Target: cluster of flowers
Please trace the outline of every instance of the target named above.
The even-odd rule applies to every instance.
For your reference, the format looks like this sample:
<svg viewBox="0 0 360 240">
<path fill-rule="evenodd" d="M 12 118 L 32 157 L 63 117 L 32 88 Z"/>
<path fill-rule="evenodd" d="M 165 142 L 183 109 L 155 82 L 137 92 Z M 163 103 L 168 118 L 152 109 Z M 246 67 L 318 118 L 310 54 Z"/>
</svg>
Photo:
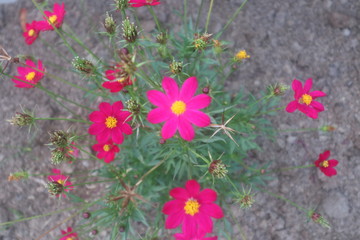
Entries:
<svg viewBox="0 0 360 240">
<path fill-rule="evenodd" d="M 53 11 L 44 11 L 44 20 L 42 21 L 33 21 L 30 23 L 26 23 L 26 30 L 23 34 L 25 41 L 28 45 L 31 45 L 36 40 L 39 35 L 41 31 L 47 31 L 54 30 L 54 28 L 60 28 L 63 22 L 64 16 L 66 12 L 64 3 L 61 4 L 55 3 L 53 7 Z"/>
</svg>

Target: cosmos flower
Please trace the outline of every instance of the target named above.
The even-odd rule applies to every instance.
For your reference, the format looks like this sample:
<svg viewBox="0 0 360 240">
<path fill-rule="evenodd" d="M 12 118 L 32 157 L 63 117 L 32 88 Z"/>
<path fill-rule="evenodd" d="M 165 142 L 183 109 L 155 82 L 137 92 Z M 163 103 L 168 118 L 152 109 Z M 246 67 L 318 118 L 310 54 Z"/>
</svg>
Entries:
<svg viewBox="0 0 360 240">
<path fill-rule="evenodd" d="M 327 160 L 330 156 L 330 151 L 325 151 L 324 153 L 320 154 L 318 160 L 315 161 L 315 166 L 319 168 L 326 176 L 331 177 L 337 174 L 337 172 L 335 168 L 334 167 L 338 165 L 338 161 L 334 159 L 328 160 Z"/>
<path fill-rule="evenodd" d="M 120 152 L 120 150 L 118 146 L 113 144 L 113 142 L 110 138 L 106 143 L 101 143 L 93 145 L 92 148 L 94 151 L 98 152 L 96 156 L 100 159 L 103 159 L 105 163 L 109 163 L 114 160 L 115 154 L 119 152 Z"/>
<path fill-rule="evenodd" d="M 27 59 L 26 62 L 27 67 L 18 67 L 17 70 L 20 75 L 21 76 L 14 76 L 16 77 L 11 80 L 15 83 L 15 87 L 22 88 L 32 88 L 43 78 L 45 69 L 43 67 L 42 63 L 39 59 L 38 62 L 38 66 L 36 66 L 34 62 L 33 62 L 29 59 Z M 34 85 L 27 84 L 26 82 L 33 84 Z"/>
<path fill-rule="evenodd" d="M 44 14 L 47 16 L 43 18 L 46 20 L 37 22 L 37 26 L 40 31 L 45 31 L 54 30 L 54 26 L 56 28 L 60 28 L 63 23 L 64 16 L 66 12 L 64 3 L 61 4 L 55 3 L 53 7 L 53 12 L 48 11 L 44 11 Z"/>
<path fill-rule="evenodd" d="M 286 108 L 286 111 L 290 113 L 294 112 L 297 109 L 302 112 L 306 114 L 309 117 L 315 119 L 318 117 L 318 112 L 324 111 L 324 106 L 319 102 L 315 101 L 316 98 L 326 96 L 326 94 L 320 91 L 314 91 L 310 92 L 310 90 L 312 86 L 312 79 L 310 78 L 306 80 L 304 87 L 302 87 L 302 83 L 299 81 L 295 79 L 293 80 L 292 87 L 294 91 L 294 96 L 295 100 L 289 103 Z"/>
<path fill-rule="evenodd" d="M 211 97 L 205 94 L 202 94 L 194 96 L 198 86 L 198 82 L 196 77 L 190 77 L 184 82 L 180 91 L 175 80 L 165 76 L 162 82 L 162 86 L 166 93 L 156 90 L 151 90 L 147 92 L 148 100 L 158 108 L 151 110 L 148 115 L 147 118 L 150 123 L 156 124 L 166 121 L 162 128 L 161 133 L 162 138 L 167 139 L 172 137 L 179 129 L 180 136 L 185 140 L 190 141 L 195 137 L 195 132 L 192 124 L 193 124 L 199 127 L 207 127 L 210 123 L 210 117 L 199 110 L 208 106 L 211 102 Z"/>
<path fill-rule="evenodd" d="M 115 65 L 117 66 L 113 69 L 107 70 L 105 73 L 106 78 L 111 81 L 106 81 L 101 85 L 105 88 L 110 90 L 110 92 L 118 92 L 122 90 L 125 87 L 133 84 L 133 82 L 128 74 L 123 70 L 121 65 Z"/>
<path fill-rule="evenodd" d="M 38 22 L 34 21 L 31 23 L 26 23 L 26 30 L 23 34 L 24 39 L 27 44 L 30 45 L 36 40 L 39 35 L 40 31 L 38 28 Z"/>
<path fill-rule="evenodd" d="M 213 223 L 211 217 L 219 219 L 223 217 L 223 211 L 217 204 L 213 203 L 217 197 L 217 193 L 211 189 L 204 189 L 200 192 L 200 184 L 195 180 L 188 180 L 185 185 L 185 188 L 178 187 L 171 190 L 169 195 L 175 199 L 167 202 L 163 207 L 162 212 L 168 216 L 165 223 L 165 228 L 172 229 L 182 224 L 182 231 L 187 234 L 191 234 L 196 232 L 201 234 L 206 233 L 211 233 L 213 228 Z"/>
<path fill-rule="evenodd" d="M 96 135 L 96 140 L 100 143 L 106 143 L 110 139 L 117 144 L 121 144 L 124 139 L 123 133 L 128 135 L 132 134 L 132 129 L 130 125 L 126 122 L 132 121 L 131 113 L 127 111 L 123 111 L 123 104 L 120 100 L 111 105 L 110 103 L 104 102 L 99 104 L 99 111 L 92 112 L 89 116 L 90 121 L 94 122 L 88 129 L 89 134 Z"/>
<path fill-rule="evenodd" d="M 51 175 L 47 177 L 49 184 L 48 188 L 50 193 L 59 197 L 60 195 L 63 191 L 68 192 L 74 189 L 73 185 L 72 187 L 72 182 L 69 181 L 69 177 L 61 174 L 61 170 L 57 169 L 52 169 L 53 173 L 57 175 Z M 67 195 L 63 194 L 61 195 L 64 197 Z M 54 190 L 55 188 L 55 191 L 51 191 Z M 52 188 L 49 187 L 51 186 Z"/>
<path fill-rule="evenodd" d="M 145 5 L 153 6 L 161 4 L 160 1 L 161 0 L 130 0 L 129 3 L 131 6 L 132 7 L 138 7 L 147 6 Z"/>
<path fill-rule="evenodd" d="M 66 235 L 62 237 L 58 240 L 78 240 L 78 234 L 72 231 L 74 230 L 70 227 L 69 228 L 68 226 L 67 231 L 63 230 L 61 230 L 62 235 Z"/>
</svg>

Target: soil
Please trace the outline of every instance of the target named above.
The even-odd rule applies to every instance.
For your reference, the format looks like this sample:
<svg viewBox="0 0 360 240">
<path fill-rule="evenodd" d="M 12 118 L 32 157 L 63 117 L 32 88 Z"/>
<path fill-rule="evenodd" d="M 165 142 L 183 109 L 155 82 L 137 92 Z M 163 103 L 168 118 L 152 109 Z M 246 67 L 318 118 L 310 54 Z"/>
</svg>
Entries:
<svg viewBox="0 0 360 240">
<path fill-rule="evenodd" d="M 232 208 L 235 215 L 233 239 L 292 239 L 360 240 L 360 203 L 359 199 L 360 155 L 360 57 L 360 0 L 250 0 L 224 34 L 221 39 L 233 42 L 230 46 L 237 51 L 245 48 L 252 58 L 243 63 L 228 84 L 230 90 L 244 87 L 256 95 L 268 85 L 277 82 L 290 85 L 294 78 L 304 81 L 309 78 L 313 79 L 313 89 L 324 91 L 328 96 L 321 99 L 326 109 L 315 121 L 298 112 L 289 114 L 284 111 L 272 118 L 274 124 L 279 130 L 321 127 L 325 125 L 335 126 L 336 130 L 332 132 L 310 131 L 280 132 L 276 141 L 258 139 L 263 151 L 252 154 L 247 160 L 249 164 L 256 162 L 262 164 L 271 160 L 273 168 L 311 164 L 325 150 L 331 150 L 331 157 L 339 160 L 336 177 L 328 178 L 315 168 L 278 173 L 269 183 L 267 190 L 283 196 L 307 209 L 314 208 L 332 224 L 330 231 L 307 219 L 306 214 L 285 202 L 265 193 L 258 193 L 253 208 L 243 211 L 235 203 Z M 46 177 L 30 177 L 29 181 L 11 182 L 6 181 L 9 173 L 25 169 L 31 172 L 51 172 L 48 149 L 44 146 L 48 141 L 48 131 L 60 128 L 69 128 L 81 130 L 81 125 L 47 122 L 40 122 L 32 132 L 11 126 L 5 121 L 23 108 L 35 110 L 37 116 L 47 117 L 67 117 L 71 116 L 54 102 L 44 92 L 15 88 L 10 78 L 1 78 L 0 99 L 1 124 L 0 157 L 0 223 L 21 217 L 34 216 L 66 207 L 69 202 L 49 198 L 45 187 Z M 49 62 L 65 66 L 64 60 L 55 55 L 39 41 L 30 47 L 25 45 L 19 19 L 20 9 L 27 8 L 27 20 L 42 19 L 30 1 L 20 0 L 11 4 L 0 4 L 0 43 L 10 55 L 32 55 Z M 91 32 L 100 28 L 106 11 L 113 9 L 112 1 L 84 0 L 80 1 L 64 0 L 67 11 L 65 22 L 86 42 L 87 46 L 102 57 L 106 56 L 103 43 Z M 0 240 L 14 240 L 35 239 L 70 215 L 63 213 L 14 224 L 0 231 Z M 217 32 L 242 1 L 238 0 L 215 1 L 209 32 Z M 162 23 L 175 24 L 181 20 L 173 11 L 182 10 L 182 1 L 162 0 L 162 4 L 153 9 Z M 78 100 L 82 99 L 82 92 L 47 78 L 42 81 L 43 85 Z M 138 12 L 145 31 L 151 31 L 155 26 L 146 8 L 139 8 Z M 63 53 L 68 53 L 55 32 L 43 34 L 42 40 L 55 45 Z M 85 161 L 63 169 L 68 172 L 95 167 L 97 163 Z M 69 79 L 76 77 L 77 81 L 84 81 L 73 74 L 52 67 L 54 74 Z M 197 0 L 189 2 L 190 11 L 195 18 L 201 1 Z M 42 239 L 58 239 L 60 231 L 56 229 Z M 205 1 L 203 15 L 199 22 L 204 25 L 209 1 Z M 284 106 L 293 98 L 292 91 L 288 91 L 282 102 Z M 15 74 L 17 65 L 11 64 L 5 72 Z M 82 218 L 78 217 L 60 227 L 64 229 Z M 102 239 L 106 233 L 100 233 L 95 239 Z M 97 190 L 89 188 L 83 192 L 90 193 Z M 81 48 L 76 47 L 77 51 L 82 52 Z"/>
</svg>

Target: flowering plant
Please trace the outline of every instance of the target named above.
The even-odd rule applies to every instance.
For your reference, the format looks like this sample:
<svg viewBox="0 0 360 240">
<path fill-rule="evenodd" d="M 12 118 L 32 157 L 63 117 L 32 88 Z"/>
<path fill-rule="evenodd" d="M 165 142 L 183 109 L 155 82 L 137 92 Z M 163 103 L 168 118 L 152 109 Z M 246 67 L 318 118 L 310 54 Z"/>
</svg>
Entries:
<svg viewBox="0 0 360 240">
<path fill-rule="evenodd" d="M 315 122 L 325 107 L 315 98 L 326 97 L 325 93 L 319 90 L 311 91 L 312 85 L 318 89 L 322 86 L 311 79 L 306 80 L 303 87 L 301 81 L 295 79 L 292 83 L 294 97 L 292 101 L 285 93 L 289 86 L 281 83 L 275 83 L 256 96 L 239 91 L 233 93 L 225 86 L 225 82 L 236 79 L 236 72 L 245 64 L 251 64 L 251 57 L 246 50 L 229 51 L 229 44 L 222 39 L 222 34 L 236 18 L 246 1 L 237 9 L 227 23 L 218 33 L 208 33 L 214 0 L 211 0 L 204 25 L 194 24 L 185 7 L 182 20 L 183 28 L 174 32 L 164 23 L 160 23 L 156 13 L 158 7 L 171 9 L 165 1 L 153 0 L 114 0 L 116 10 L 113 14 L 123 21 L 121 25 L 116 23 L 113 16 L 106 12 L 103 25 L 105 32 L 100 35 L 103 40 L 109 42 L 109 53 L 102 55 L 86 45 L 84 40 L 78 37 L 68 24 L 68 18 L 75 13 L 62 2 L 49 5 L 33 0 L 34 6 L 42 13 L 43 20 L 27 23 L 23 35 L 26 44 L 35 46 L 42 43 L 34 41 L 45 31 L 53 30 L 72 56 L 61 56 L 55 44 L 51 49 L 59 56 L 64 57 L 64 64 L 75 77 L 70 79 L 52 74 L 51 61 L 38 60 L 36 65 L 33 57 L 9 57 L 4 49 L 4 60 L 17 65 L 18 76 L 6 69 L 2 69 L 2 74 L 12 80 L 17 88 L 26 88 L 30 91 L 42 91 L 66 111 L 68 117 L 35 116 L 33 112 L 18 113 L 8 122 L 17 126 L 30 126 L 42 121 L 65 121 L 73 124 L 70 128 L 51 131 L 47 151 L 50 163 L 60 169 L 53 169 L 54 175 L 45 174 L 49 193 L 58 200 L 73 204 L 76 212 L 64 220 L 63 224 L 81 214 L 84 219 L 67 228 L 57 239 L 80 239 L 89 234 L 93 236 L 101 232 L 113 239 L 165 239 L 197 240 L 238 239 L 236 234 L 229 226 L 233 225 L 232 209 L 247 209 L 256 204 L 254 192 L 268 194 L 291 203 L 319 224 L 320 215 L 266 189 L 270 175 L 280 171 L 309 167 L 318 168 L 328 177 L 336 175 L 335 167 L 339 162 L 334 159 L 328 160 L 330 151 L 320 154 L 318 160 L 310 159 L 308 164 L 274 170 L 269 164 L 247 163 L 246 157 L 250 152 L 261 150 L 258 136 L 275 137 L 277 132 L 268 119 L 275 113 L 284 114 L 300 111 L 299 116 Z M 137 21 L 135 9 L 144 7 L 153 17 L 157 29 L 147 32 L 132 21 Z M 41 174 L 23 171 L 10 174 L 9 181 L 31 178 L 39 178 Z M 63 86 L 80 93 L 75 96 L 58 93 L 54 81 L 62 82 Z M 84 185 L 95 186 L 96 191 L 89 193 L 78 187 Z M 74 165 L 82 170 L 69 172 L 67 167 Z M 8 225 L 14 222 L 10 221 L 0 225 Z"/>
</svg>

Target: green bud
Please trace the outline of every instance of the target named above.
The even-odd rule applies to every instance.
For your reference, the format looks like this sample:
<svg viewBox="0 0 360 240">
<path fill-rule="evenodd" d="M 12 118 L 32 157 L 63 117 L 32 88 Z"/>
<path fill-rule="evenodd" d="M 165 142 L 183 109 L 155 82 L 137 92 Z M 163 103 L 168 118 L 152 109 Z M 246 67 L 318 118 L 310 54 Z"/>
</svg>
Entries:
<svg viewBox="0 0 360 240">
<path fill-rule="evenodd" d="M 61 164 L 61 163 L 67 159 L 68 159 L 65 152 L 64 148 L 57 148 L 51 151 L 51 158 L 50 160 L 52 164 L 57 165 Z"/>
<path fill-rule="evenodd" d="M 126 100 L 127 107 L 130 112 L 135 115 L 138 115 L 141 111 L 141 105 L 135 100 L 133 100 L 132 98 L 127 101 Z"/>
<path fill-rule="evenodd" d="M 244 209 L 251 208 L 254 202 L 255 202 L 254 195 L 255 194 L 251 193 L 251 187 L 249 190 L 245 190 L 243 187 L 242 193 L 237 193 L 237 197 L 236 202 L 240 204 L 240 208 Z"/>
<path fill-rule="evenodd" d="M 312 219 L 313 221 L 314 222 L 319 224 L 323 227 L 326 228 L 331 229 L 331 226 L 329 222 L 322 216 L 318 213 L 317 214 L 314 210 L 310 210 L 308 213 L 308 217 Z"/>
<path fill-rule="evenodd" d="M 127 42 L 132 43 L 136 41 L 138 33 L 137 30 L 137 26 L 136 28 L 135 24 L 130 22 L 129 18 L 126 18 L 122 23 L 123 37 Z"/>
<path fill-rule="evenodd" d="M 56 181 L 52 181 L 54 182 L 49 182 L 47 185 L 48 192 L 52 195 L 58 195 L 62 193 L 64 189 L 64 185 Z"/>
<path fill-rule="evenodd" d="M 115 0 L 116 9 L 120 11 L 122 11 L 128 8 L 129 6 L 129 0 Z"/>
<path fill-rule="evenodd" d="M 225 177 L 227 175 L 228 171 L 226 165 L 220 160 L 215 160 L 211 162 L 209 167 L 208 170 L 213 176 L 220 179 Z"/>
<path fill-rule="evenodd" d="M 25 113 L 16 113 L 14 117 L 11 119 L 7 120 L 10 124 L 16 126 L 21 126 L 19 127 L 25 126 L 32 125 L 35 121 L 34 117 L 32 115 Z"/>
<path fill-rule="evenodd" d="M 77 56 L 73 59 L 72 63 L 73 67 L 77 70 L 85 74 L 91 74 L 95 72 L 95 66 L 89 60 L 82 58 L 81 58 L 78 56 Z"/>
<path fill-rule="evenodd" d="M 112 36 L 115 34 L 116 30 L 116 23 L 111 14 L 110 16 L 108 12 L 106 14 L 106 17 L 104 21 L 104 26 L 108 34 Z"/>
<path fill-rule="evenodd" d="M 176 62 L 174 59 L 170 65 L 169 64 L 170 69 L 173 74 L 178 74 L 182 72 L 183 64 L 183 62 Z"/>
<path fill-rule="evenodd" d="M 54 145 L 61 148 L 67 147 L 71 142 L 71 134 L 63 131 L 61 130 L 56 130 L 49 133 L 50 135 L 50 140 L 52 144 L 53 145 Z"/>
</svg>

